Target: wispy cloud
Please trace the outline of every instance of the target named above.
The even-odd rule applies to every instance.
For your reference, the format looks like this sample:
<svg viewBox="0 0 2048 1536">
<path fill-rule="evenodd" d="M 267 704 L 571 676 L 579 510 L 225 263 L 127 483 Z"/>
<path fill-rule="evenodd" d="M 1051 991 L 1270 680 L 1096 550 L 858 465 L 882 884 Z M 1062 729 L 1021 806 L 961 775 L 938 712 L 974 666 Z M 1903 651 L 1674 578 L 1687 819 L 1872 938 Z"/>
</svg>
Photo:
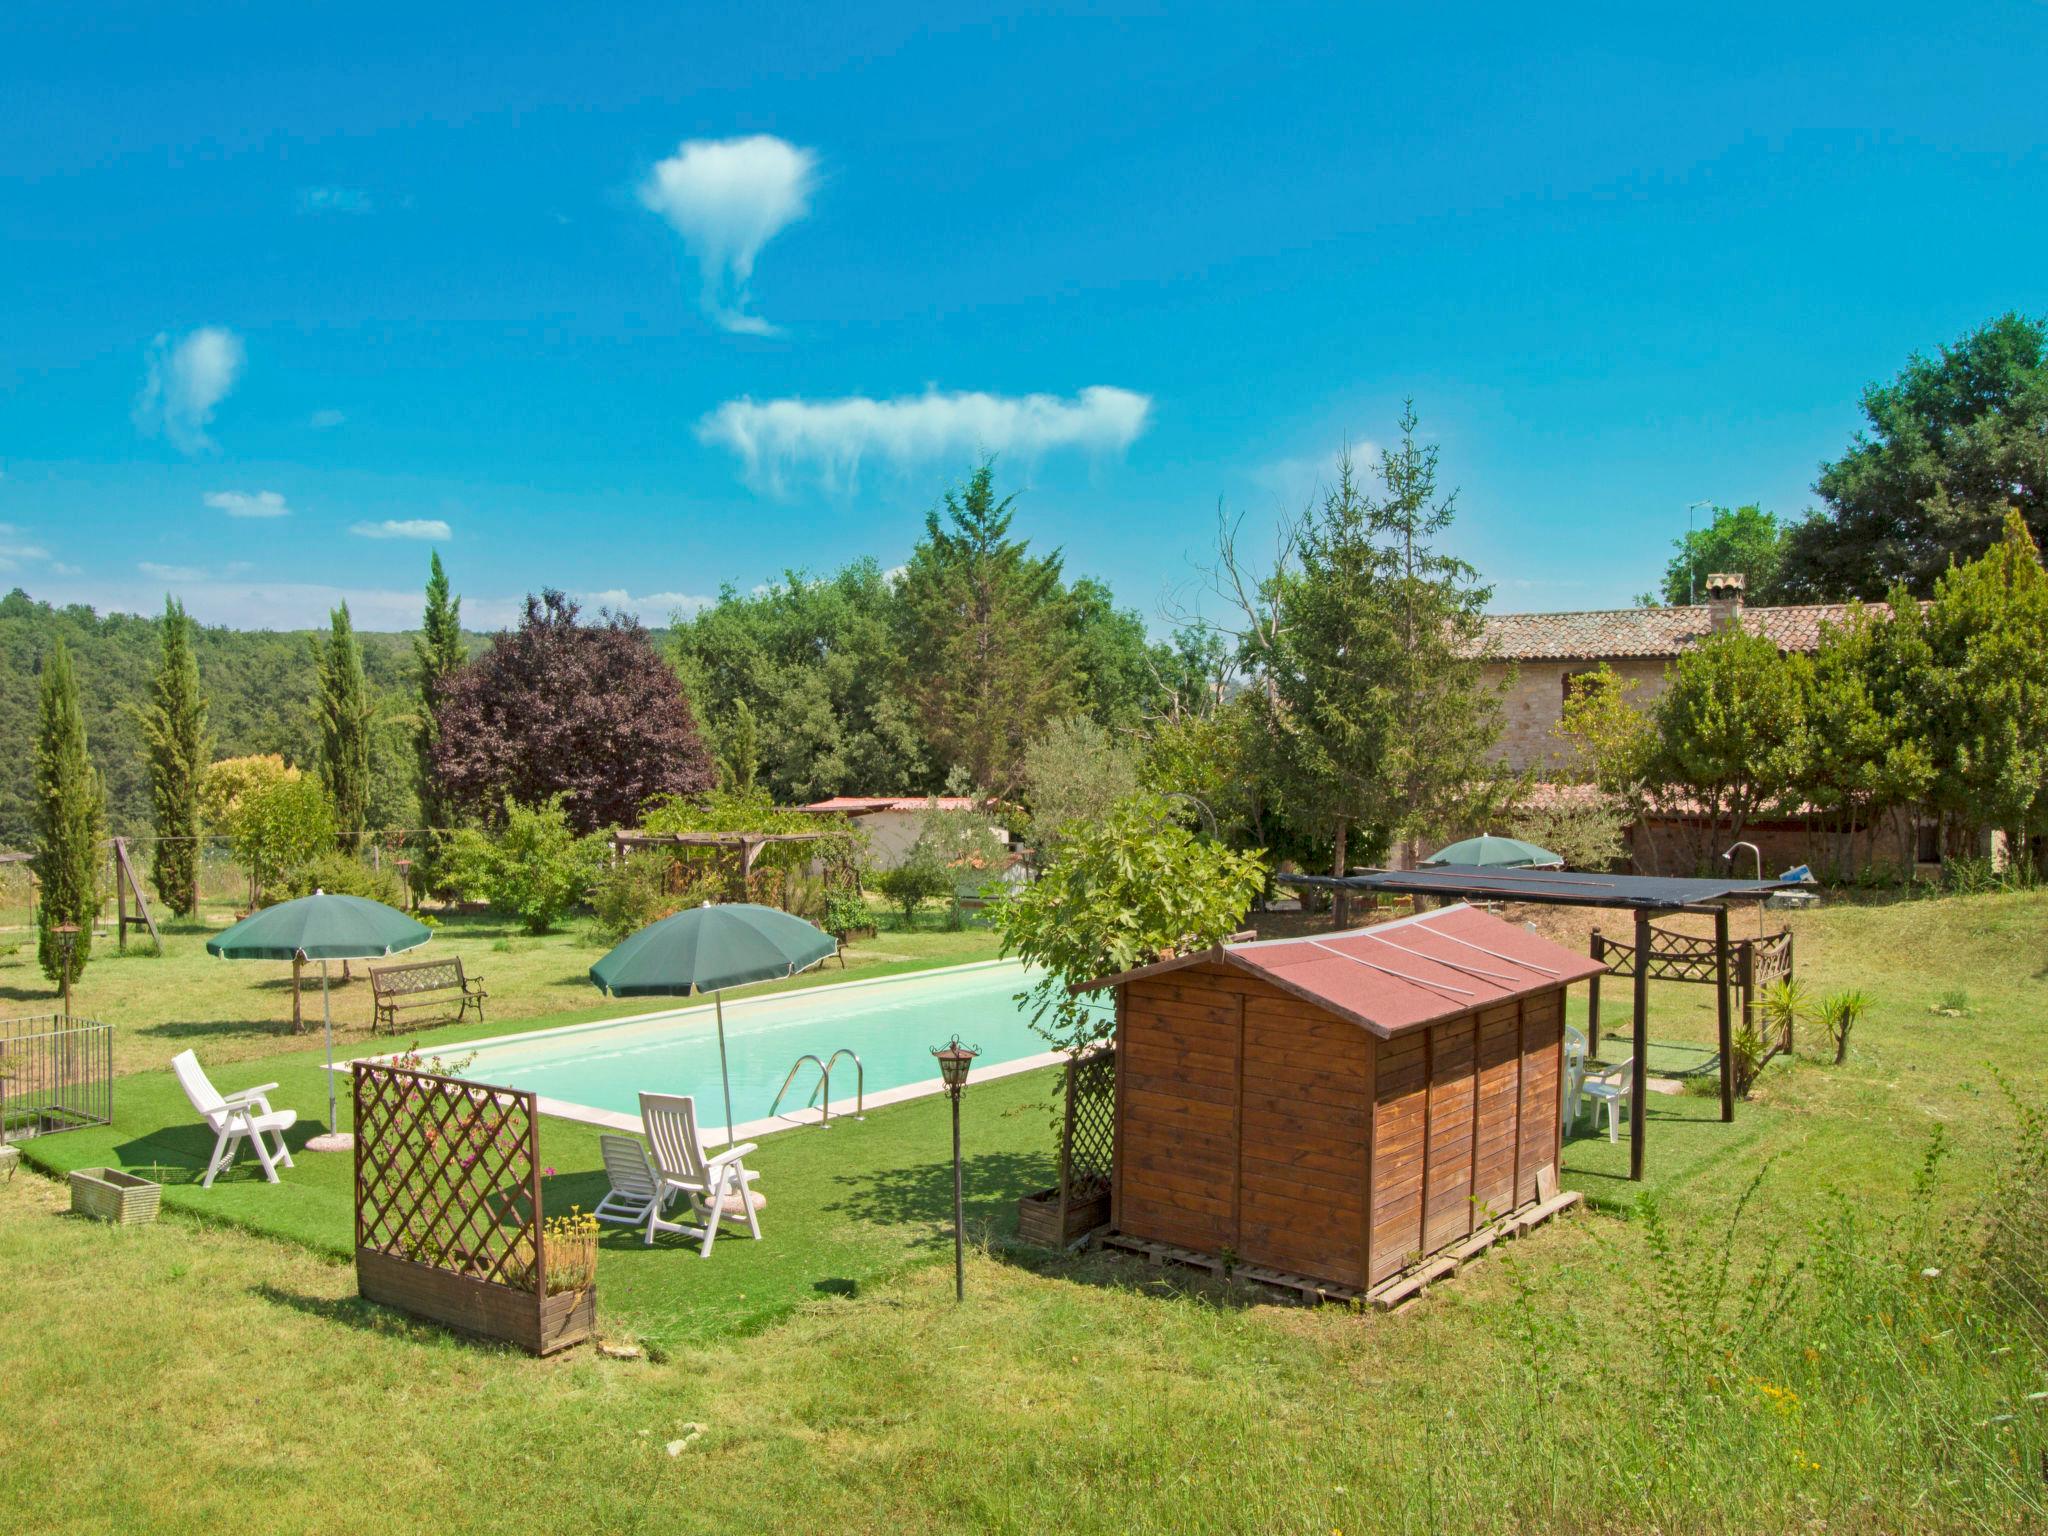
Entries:
<svg viewBox="0 0 2048 1536">
<path fill-rule="evenodd" d="M 1319 501 L 1325 492 L 1336 484 L 1343 459 L 1348 451 L 1355 480 L 1377 485 L 1378 448 L 1362 438 L 1352 438 L 1338 448 L 1323 454 L 1281 458 L 1256 466 L 1251 478 L 1291 512 Z"/>
<path fill-rule="evenodd" d="M 292 510 L 283 494 L 275 491 L 264 490 L 256 492 L 222 491 L 206 493 L 203 499 L 207 506 L 235 518 L 254 519 L 278 518 L 289 515 Z"/>
<path fill-rule="evenodd" d="M 330 430 L 344 424 L 348 417 L 340 410 L 328 408 L 314 411 L 309 418 L 308 425 L 317 430 Z"/>
<path fill-rule="evenodd" d="M 349 532 L 355 536 L 372 539 L 434 540 L 449 540 L 452 536 L 452 530 L 446 521 L 438 519 L 406 519 L 375 522 L 358 522 L 350 526 Z"/>
<path fill-rule="evenodd" d="M 11 525 L 0 523 L 0 571 L 14 571 L 25 561 L 43 561 L 49 558 L 48 550 L 40 545 L 24 540 L 18 529 Z"/>
<path fill-rule="evenodd" d="M 229 562 L 217 570 L 209 567 L 144 561 L 136 563 L 138 571 L 159 581 L 183 584 L 187 583 L 208 582 L 244 574 L 252 568 L 251 563 L 246 561 Z"/>
<path fill-rule="evenodd" d="M 774 326 L 748 311 L 750 282 L 759 250 L 781 230 L 807 214 L 816 181 L 816 154 L 768 134 L 721 140 L 683 141 L 674 156 L 658 162 L 640 188 L 641 202 L 677 230 L 697 263 L 702 277 L 702 304 L 708 316 L 728 331 L 772 335 Z"/>
<path fill-rule="evenodd" d="M 138 429 L 150 436 L 162 435 L 183 453 L 194 454 L 215 447 L 206 430 L 217 407 L 238 381 L 246 357 L 242 341 L 234 332 L 220 327 L 201 327 L 173 343 L 167 332 L 154 337 L 149 351 L 146 380 L 132 413 Z"/>
<path fill-rule="evenodd" d="M 374 206 L 372 197 L 366 190 L 355 187 L 336 185 L 319 185 L 299 188 L 298 206 L 301 213 L 359 215 L 370 213 Z"/>
<path fill-rule="evenodd" d="M 1112 386 L 1090 386 L 1069 399 L 1046 394 L 1007 396 L 978 392 L 939 392 L 883 400 L 864 397 L 819 401 L 789 398 L 757 402 L 747 397 L 725 403 L 698 422 L 700 440 L 730 449 L 743 460 L 748 476 L 777 484 L 785 467 L 810 465 L 829 486 L 853 481 L 865 456 L 874 454 L 899 467 L 977 452 L 1035 454 L 1060 449 L 1121 453 L 1147 428 L 1153 404 L 1151 396 Z"/>
<path fill-rule="evenodd" d="M 714 605 L 716 600 L 712 597 L 674 592 L 660 592 L 636 596 L 622 588 L 575 593 L 577 601 L 587 607 L 606 608 L 619 613 L 633 614 L 645 623 L 658 623 L 676 616 L 687 616 Z"/>
</svg>

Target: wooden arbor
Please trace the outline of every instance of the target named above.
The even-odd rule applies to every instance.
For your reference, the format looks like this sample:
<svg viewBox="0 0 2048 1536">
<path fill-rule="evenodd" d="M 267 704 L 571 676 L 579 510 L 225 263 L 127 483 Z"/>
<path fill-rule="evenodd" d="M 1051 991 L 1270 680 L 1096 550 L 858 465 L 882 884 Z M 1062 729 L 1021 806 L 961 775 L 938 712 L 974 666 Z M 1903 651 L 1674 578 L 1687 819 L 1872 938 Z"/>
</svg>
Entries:
<svg viewBox="0 0 2048 1536">
<path fill-rule="evenodd" d="M 763 850 L 775 845 L 830 841 L 836 835 L 828 831 L 792 833 L 741 832 L 693 832 L 660 834 L 616 832 L 612 839 L 614 853 L 622 857 L 634 851 L 661 850 L 709 850 L 735 873 L 744 899 L 752 900 L 754 868 Z"/>
<path fill-rule="evenodd" d="M 1698 913 L 1714 917 L 1713 965 L 1720 998 L 1717 1023 L 1721 1061 L 1722 1119 L 1733 1120 L 1733 1028 L 1729 990 L 1733 960 L 1728 921 L 1729 903 L 1739 900 L 1763 900 L 1792 882 L 1773 880 L 1695 879 L 1597 873 L 1450 866 L 1416 871 L 1377 870 L 1349 877 L 1283 875 L 1277 878 L 1289 884 L 1349 891 L 1390 892 L 1436 897 L 1632 909 L 1635 917 L 1631 968 L 1634 1008 L 1630 1178 L 1640 1182 L 1644 1172 L 1648 1037 L 1648 987 L 1657 946 L 1652 919 L 1662 913 Z"/>
</svg>

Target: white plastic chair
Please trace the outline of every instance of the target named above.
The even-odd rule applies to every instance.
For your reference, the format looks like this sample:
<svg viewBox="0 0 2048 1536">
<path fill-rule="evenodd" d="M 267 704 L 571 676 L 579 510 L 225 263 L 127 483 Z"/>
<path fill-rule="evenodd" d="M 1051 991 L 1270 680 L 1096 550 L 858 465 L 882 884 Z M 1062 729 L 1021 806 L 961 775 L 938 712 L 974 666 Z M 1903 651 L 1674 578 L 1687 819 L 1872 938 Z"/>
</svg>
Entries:
<svg viewBox="0 0 2048 1536">
<path fill-rule="evenodd" d="M 1618 1141 L 1618 1125 L 1620 1117 L 1629 1109 L 1633 1088 L 1633 1056 L 1617 1066 L 1588 1076 L 1582 1084 L 1581 1094 L 1593 1104 L 1593 1132 L 1598 1133 L 1601 1109 L 1606 1108 L 1609 1142 Z"/>
<path fill-rule="evenodd" d="M 600 1136 L 601 1155 L 611 1187 L 592 1213 L 597 1221 L 640 1227 L 664 1203 L 660 1178 L 640 1141 L 633 1137 L 606 1134 Z"/>
<path fill-rule="evenodd" d="M 1582 1091 L 1588 1054 L 1587 1037 L 1574 1027 L 1566 1026 L 1564 1032 L 1564 1061 L 1565 1065 L 1563 1115 L 1565 1127 L 1575 1126 L 1583 1110 Z"/>
<path fill-rule="evenodd" d="M 201 1186 L 209 1189 L 216 1175 L 231 1165 L 245 1140 L 252 1146 L 269 1182 L 279 1183 L 278 1166 L 294 1166 L 282 1134 L 296 1123 L 296 1110 L 272 1110 L 266 1094 L 279 1086 L 273 1082 L 224 1096 L 215 1089 L 190 1049 L 173 1057 L 173 1070 L 191 1105 L 216 1135 L 216 1144 Z M 274 1149 L 266 1143 L 266 1136 L 275 1142 Z"/>
<path fill-rule="evenodd" d="M 660 1187 L 646 1220 L 646 1242 L 651 1246 L 656 1230 L 701 1238 L 700 1257 L 709 1256 L 722 1222 L 743 1220 L 755 1241 L 762 1237 L 756 1214 L 766 1200 L 748 1186 L 759 1176 L 744 1167 L 743 1156 L 757 1148 L 751 1142 L 725 1148 L 715 1157 L 706 1158 L 698 1134 L 693 1097 L 642 1092 L 638 1097 Z M 666 1221 L 660 1208 L 677 1193 L 688 1195 L 698 1225 Z"/>
</svg>

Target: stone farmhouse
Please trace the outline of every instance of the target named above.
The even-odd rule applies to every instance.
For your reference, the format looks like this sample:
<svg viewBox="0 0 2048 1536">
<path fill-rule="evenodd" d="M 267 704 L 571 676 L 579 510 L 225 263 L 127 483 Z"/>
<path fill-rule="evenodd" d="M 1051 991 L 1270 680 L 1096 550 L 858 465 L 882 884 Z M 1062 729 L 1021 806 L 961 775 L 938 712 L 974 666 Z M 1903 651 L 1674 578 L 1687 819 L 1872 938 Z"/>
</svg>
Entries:
<svg viewBox="0 0 2048 1536">
<path fill-rule="evenodd" d="M 1500 614 L 1487 616 L 1482 642 L 1488 651 L 1484 671 L 1493 682 L 1514 675 L 1503 702 L 1504 728 L 1494 756 L 1508 768 L 1533 773 L 1540 782 L 1573 778 L 1573 748 L 1556 732 L 1572 680 L 1604 663 L 1622 678 L 1638 684 L 1628 697 L 1638 709 L 1647 709 L 1666 687 L 1666 669 L 1675 659 L 1716 632 L 1736 626 L 1772 639 L 1785 654 L 1817 651 L 1823 626 L 1847 618 L 1848 604 L 1746 607 L 1744 576 L 1717 573 L 1706 578 L 1705 604 L 1578 612 Z M 1768 873 L 1802 863 L 1829 867 L 1831 852 L 1809 818 L 1791 817 L 1751 823 L 1744 837 L 1760 846 Z M 1635 832 L 1636 867 L 1650 871 L 1684 856 L 1678 851 L 1696 845 L 1696 819 L 1678 808 Z M 1877 862 L 1896 864 L 1909 841 L 1901 827 L 1882 830 L 1876 841 Z M 1938 846 L 1929 827 L 1910 838 L 1916 860 L 1938 859 Z M 1571 794 L 1570 784 L 1545 782 L 1540 794 Z"/>
</svg>

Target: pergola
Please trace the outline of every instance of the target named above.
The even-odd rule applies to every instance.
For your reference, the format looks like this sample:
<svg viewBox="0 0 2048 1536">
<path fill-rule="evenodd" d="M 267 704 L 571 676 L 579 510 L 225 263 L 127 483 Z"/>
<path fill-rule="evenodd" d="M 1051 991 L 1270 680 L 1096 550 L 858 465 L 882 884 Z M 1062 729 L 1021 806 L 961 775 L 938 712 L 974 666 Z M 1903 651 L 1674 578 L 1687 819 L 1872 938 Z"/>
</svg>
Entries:
<svg viewBox="0 0 2048 1536">
<path fill-rule="evenodd" d="M 1633 1006 L 1630 1178 L 1639 1182 L 1643 1178 L 1648 1056 L 1648 992 L 1654 949 L 1652 919 L 1659 914 L 1694 913 L 1713 917 L 1722 1121 L 1734 1119 L 1733 1026 L 1730 992 L 1729 903 L 1736 901 L 1758 901 L 1792 885 L 1793 881 L 1663 877 L 1548 870 L 1448 866 L 1423 870 L 1375 870 L 1344 876 L 1286 874 L 1276 877 L 1287 884 L 1347 892 L 1511 901 L 1545 905 L 1621 908 L 1634 911 Z"/>
<path fill-rule="evenodd" d="M 778 844 L 824 841 L 836 836 L 831 832 L 768 833 L 764 832 L 706 832 L 657 833 L 617 832 L 611 837 L 615 853 L 622 855 L 633 850 L 707 848 L 721 853 L 737 855 L 743 884 L 750 881 L 754 866 L 763 848 Z"/>
</svg>

